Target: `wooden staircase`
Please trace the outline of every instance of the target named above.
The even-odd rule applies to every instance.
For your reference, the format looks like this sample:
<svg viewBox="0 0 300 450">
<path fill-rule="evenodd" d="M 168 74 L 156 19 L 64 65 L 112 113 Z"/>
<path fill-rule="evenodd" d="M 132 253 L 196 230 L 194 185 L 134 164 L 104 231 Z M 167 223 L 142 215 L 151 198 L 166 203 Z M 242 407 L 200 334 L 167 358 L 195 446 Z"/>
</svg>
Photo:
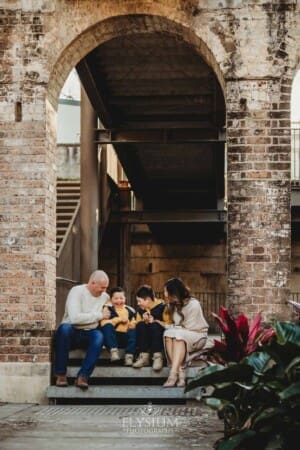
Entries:
<svg viewBox="0 0 300 450">
<path fill-rule="evenodd" d="M 58 252 L 65 237 L 70 223 L 76 209 L 79 203 L 80 199 L 80 180 L 57 180 L 57 195 L 56 218 L 56 248 L 57 252 Z"/>
</svg>

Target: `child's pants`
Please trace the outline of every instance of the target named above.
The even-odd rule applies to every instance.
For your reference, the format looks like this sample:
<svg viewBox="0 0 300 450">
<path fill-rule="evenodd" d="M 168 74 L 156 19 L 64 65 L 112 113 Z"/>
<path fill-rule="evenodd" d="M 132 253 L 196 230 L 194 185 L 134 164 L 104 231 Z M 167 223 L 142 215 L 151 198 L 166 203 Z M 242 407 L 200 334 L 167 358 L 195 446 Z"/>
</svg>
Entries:
<svg viewBox="0 0 300 450">
<path fill-rule="evenodd" d="M 136 350 L 136 329 L 130 329 L 126 332 L 120 332 L 116 331 L 113 325 L 108 323 L 101 327 L 101 330 L 104 336 L 104 344 L 107 349 L 116 348 L 125 348 L 125 354 L 135 354 Z"/>
<path fill-rule="evenodd" d="M 159 352 L 163 352 L 164 347 L 163 344 L 163 338 L 164 328 L 160 324 L 155 322 L 151 324 L 148 324 L 144 322 L 139 322 L 136 326 L 136 335 L 137 347 L 139 352 L 153 352 L 151 353 Z"/>
</svg>

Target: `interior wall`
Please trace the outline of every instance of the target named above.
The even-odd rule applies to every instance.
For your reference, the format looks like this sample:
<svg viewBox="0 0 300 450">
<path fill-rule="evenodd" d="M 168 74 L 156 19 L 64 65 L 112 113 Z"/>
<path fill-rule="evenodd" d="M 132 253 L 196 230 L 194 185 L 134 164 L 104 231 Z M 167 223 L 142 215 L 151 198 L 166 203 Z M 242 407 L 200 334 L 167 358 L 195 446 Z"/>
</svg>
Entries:
<svg viewBox="0 0 300 450">
<path fill-rule="evenodd" d="M 227 280 L 226 273 L 226 244 L 224 240 L 220 240 L 218 243 L 210 244 L 187 245 L 181 244 L 162 244 L 149 239 L 141 243 L 132 243 L 131 248 L 131 293 L 127 293 L 127 297 L 134 303 L 134 291 L 142 284 L 150 284 L 157 293 L 161 293 L 165 282 L 172 277 L 180 277 L 190 288 L 193 293 L 206 292 L 214 293 L 216 292 L 225 293 Z M 100 260 L 100 267 L 109 274 L 111 287 L 115 286 L 117 282 L 117 240 L 104 239 Z"/>
</svg>

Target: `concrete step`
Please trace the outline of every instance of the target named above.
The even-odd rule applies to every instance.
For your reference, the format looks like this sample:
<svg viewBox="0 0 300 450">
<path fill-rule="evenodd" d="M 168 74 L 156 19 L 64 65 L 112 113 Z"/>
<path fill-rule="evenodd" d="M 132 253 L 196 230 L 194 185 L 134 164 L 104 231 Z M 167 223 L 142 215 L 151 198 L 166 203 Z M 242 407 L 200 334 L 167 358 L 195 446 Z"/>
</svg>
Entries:
<svg viewBox="0 0 300 450">
<path fill-rule="evenodd" d="M 57 179 L 57 185 L 80 185 L 80 180 L 78 179 Z"/>
<path fill-rule="evenodd" d="M 80 197 L 80 192 L 71 192 L 59 191 L 58 190 L 57 195 L 58 200 L 68 198 L 76 198 L 78 201 Z"/>
<path fill-rule="evenodd" d="M 57 236 L 59 236 L 64 235 L 68 227 L 69 226 L 64 226 L 66 227 L 58 227 L 56 228 L 56 232 Z"/>
<path fill-rule="evenodd" d="M 67 228 L 70 222 L 70 220 L 72 216 L 70 215 L 69 219 L 65 219 L 57 218 L 56 224 L 57 222 L 57 227 L 59 227 L 63 228 L 63 227 Z"/>
<path fill-rule="evenodd" d="M 74 349 L 69 352 L 69 358 L 70 360 L 75 359 L 75 360 L 82 359 L 85 357 L 86 351 L 82 349 Z M 220 339 L 220 336 L 217 334 L 212 334 L 208 336 L 208 338 L 207 343 L 204 348 L 209 348 L 214 345 L 213 344 L 214 339 Z M 101 359 L 106 360 L 110 358 L 110 354 L 108 350 L 104 347 L 101 352 L 99 359 Z M 121 358 L 124 358 L 125 353 L 125 349 L 119 349 L 119 353 Z M 199 360 L 199 364 L 201 364 L 201 360 Z"/>
<path fill-rule="evenodd" d="M 151 366 L 137 369 L 131 367 L 127 367 L 120 365 L 108 365 L 104 366 L 96 366 L 93 372 L 91 377 L 92 379 L 97 378 L 101 379 L 106 378 L 110 378 L 119 379 L 123 380 L 127 378 L 128 379 L 136 378 L 141 379 L 154 379 L 156 380 L 161 378 L 165 379 L 168 377 L 169 369 L 167 366 L 163 367 L 161 371 L 154 371 Z M 197 366 L 187 368 L 186 373 L 188 379 L 195 377 L 199 371 L 201 367 Z M 71 378 L 75 378 L 79 370 L 79 366 L 68 366 L 67 372 L 67 376 Z"/>
<path fill-rule="evenodd" d="M 55 186 L 57 186 L 57 190 L 72 190 L 76 191 L 80 190 L 80 186 L 79 182 L 77 185 L 76 183 L 70 184 L 60 183 Z"/>
<path fill-rule="evenodd" d="M 62 400 L 67 399 L 72 400 L 81 399 L 82 401 L 90 399 L 105 400 L 151 400 L 170 401 L 179 400 L 184 401 L 188 399 L 199 399 L 201 395 L 201 390 L 196 389 L 186 393 L 184 393 L 184 388 L 172 387 L 174 388 L 165 388 L 161 386 L 145 385 L 107 385 L 105 386 L 91 386 L 86 390 L 82 390 L 75 386 L 70 386 L 63 388 L 59 388 L 55 386 L 50 386 L 47 388 L 46 395 L 49 400 Z"/>
<path fill-rule="evenodd" d="M 82 360 L 85 357 L 86 351 L 82 349 L 74 349 L 76 350 L 71 350 L 69 353 L 69 358 L 70 360 L 75 359 L 75 360 L 80 359 Z M 99 359 L 103 359 L 108 360 L 110 357 L 110 352 L 105 348 L 102 349 Z M 124 358 L 125 353 L 124 349 L 119 349 L 119 354 L 121 358 Z"/>
<path fill-rule="evenodd" d="M 69 222 L 71 220 L 74 211 L 70 211 L 66 212 L 62 211 L 56 214 L 56 218 L 57 222 L 62 221 L 64 221 Z"/>
<path fill-rule="evenodd" d="M 66 189 L 64 190 L 69 189 L 80 189 L 80 183 L 58 183 L 56 184 L 57 188 L 58 189 L 62 189 L 60 190 Z"/>
<path fill-rule="evenodd" d="M 56 211 L 58 212 L 62 212 L 67 211 L 65 212 L 73 211 L 75 208 L 77 204 L 77 202 L 72 202 L 74 203 L 69 203 L 65 205 L 58 203 L 57 202 Z M 74 205 L 75 203 L 75 207 Z"/>
<path fill-rule="evenodd" d="M 71 206 L 76 207 L 78 203 L 78 199 L 64 199 L 58 198 L 57 201 L 57 206 Z"/>
</svg>

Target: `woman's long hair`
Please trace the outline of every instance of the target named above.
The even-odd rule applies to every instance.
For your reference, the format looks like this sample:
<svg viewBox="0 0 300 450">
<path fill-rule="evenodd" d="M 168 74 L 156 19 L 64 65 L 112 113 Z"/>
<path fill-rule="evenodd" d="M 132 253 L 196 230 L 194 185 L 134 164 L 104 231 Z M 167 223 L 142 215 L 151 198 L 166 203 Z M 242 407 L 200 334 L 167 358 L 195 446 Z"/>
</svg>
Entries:
<svg viewBox="0 0 300 450">
<path fill-rule="evenodd" d="M 167 281 L 164 285 L 169 297 L 172 297 L 174 301 L 168 303 L 168 313 L 172 319 L 175 309 L 181 318 L 180 325 L 181 325 L 184 319 L 184 314 L 183 316 L 182 310 L 185 300 L 190 298 L 191 296 L 189 288 L 186 286 L 180 278 L 172 278 Z"/>
</svg>

